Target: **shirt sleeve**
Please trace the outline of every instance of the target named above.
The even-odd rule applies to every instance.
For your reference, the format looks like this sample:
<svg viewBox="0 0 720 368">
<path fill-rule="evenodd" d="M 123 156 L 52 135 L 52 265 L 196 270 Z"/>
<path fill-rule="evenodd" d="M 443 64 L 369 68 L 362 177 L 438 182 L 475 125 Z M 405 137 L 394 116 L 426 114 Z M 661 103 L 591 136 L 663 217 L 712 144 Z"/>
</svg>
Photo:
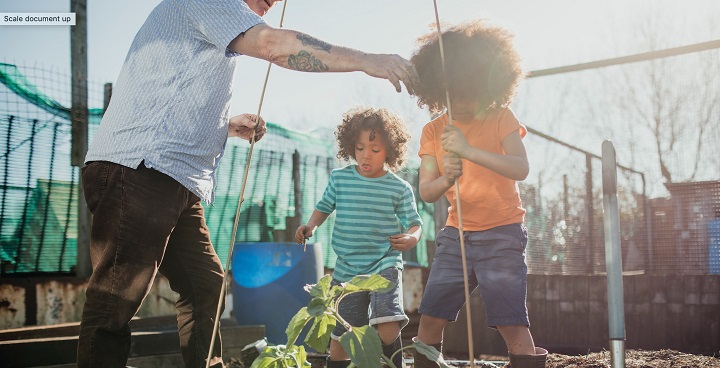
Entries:
<svg viewBox="0 0 720 368">
<path fill-rule="evenodd" d="M 336 194 L 335 177 L 334 172 L 330 174 L 330 178 L 322 197 L 317 204 L 315 210 L 328 214 L 332 213 L 336 207 Z"/>
<path fill-rule="evenodd" d="M 226 48 L 232 40 L 257 24 L 264 23 L 263 19 L 250 9 L 244 0 L 187 0 L 183 2 L 186 9 L 186 14 L 200 34 L 210 43 L 222 50 L 225 50 L 226 56 L 237 55 Z"/>
<path fill-rule="evenodd" d="M 422 220 L 417 210 L 417 207 L 412 189 L 410 185 L 406 182 L 406 187 L 402 195 L 400 202 L 396 208 L 396 214 L 403 228 L 407 230 L 416 225 L 422 225 Z"/>
<path fill-rule="evenodd" d="M 498 137 L 501 142 L 510 134 L 516 131 L 520 134 L 521 138 L 525 136 L 526 132 L 526 128 L 521 124 L 511 109 L 506 109 L 501 113 L 498 128 Z"/>
<path fill-rule="evenodd" d="M 422 158 L 422 156 L 427 155 L 431 156 L 436 157 L 435 138 L 435 132 L 434 127 L 432 123 L 428 123 L 423 128 L 420 140 L 420 147 L 418 155 Z"/>
</svg>

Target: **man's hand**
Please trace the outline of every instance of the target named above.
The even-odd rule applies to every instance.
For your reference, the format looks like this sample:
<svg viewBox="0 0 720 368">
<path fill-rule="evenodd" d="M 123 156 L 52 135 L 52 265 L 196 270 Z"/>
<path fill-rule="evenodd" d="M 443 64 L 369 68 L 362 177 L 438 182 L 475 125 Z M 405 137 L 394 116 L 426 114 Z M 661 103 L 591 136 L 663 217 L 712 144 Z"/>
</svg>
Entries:
<svg viewBox="0 0 720 368">
<path fill-rule="evenodd" d="M 267 132 L 266 123 L 262 117 L 259 117 L 259 125 L 255 122 L 258 120 L 258 116 L 254 114 L 241 114 L 230 118 L 228 126 L 228 133 L 229 137 L 238 137 L 245 140 L 250 140 L 254 133 L 255 137 L 255 141 L 259 141 Z"/>
<path fill-rule="evenodd" d="M 405 85 L 407 90 L 410 95 L 414 95 L 415 86 L 419 84 L 419 78 L 413 64 L 398 55 L 380 54 L 366 54 L 367 60 L 366 65 L 363 71 L 367 74 L 374 77 L 386 79 L 390 81 L 398 92 L 402 91 L 400 80 Z"/>
</svg>

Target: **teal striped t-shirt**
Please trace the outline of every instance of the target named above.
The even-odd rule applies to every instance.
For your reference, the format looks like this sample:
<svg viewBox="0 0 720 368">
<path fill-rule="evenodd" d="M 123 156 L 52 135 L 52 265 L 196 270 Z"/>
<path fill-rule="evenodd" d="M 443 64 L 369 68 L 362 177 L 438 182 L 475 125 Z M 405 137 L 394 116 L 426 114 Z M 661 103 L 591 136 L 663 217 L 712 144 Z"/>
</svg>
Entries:
<svg viewBox="0 0 720 368">
<path fill-rule="evenodd" d="M 391 249 L 388 237 L 399 234 L 416 225 L 421 225 L 422 221 L 418 213 L 412 189 L 409 183 L 390 171 L 378 178 L 366 178 L 358 173 L 355 165 L 350 165 L 343 168 L 333 170 L 323 196 L 316 206 L 316 210 L 328 214 L 336 212 L 331 244 L 337 256 L 333 277 L 340 282 L 349 281 L 353 276 L 376 273 L 391 267 L 403 268 L 401 251 Z"/>
</svg>

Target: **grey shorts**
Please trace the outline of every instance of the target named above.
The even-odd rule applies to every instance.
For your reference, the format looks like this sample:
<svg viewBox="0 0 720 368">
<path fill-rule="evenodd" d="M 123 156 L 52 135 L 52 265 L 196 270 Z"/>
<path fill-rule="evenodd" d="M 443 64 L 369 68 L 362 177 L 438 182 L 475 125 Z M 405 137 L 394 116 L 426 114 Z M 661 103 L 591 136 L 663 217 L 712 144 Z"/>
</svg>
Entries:
<svg viewBox="0 0 720 368">
<path fill-rule="evenodd" d="M 352 326 L 360 326 L 367 325 L 374 326 L 378 324 L 392 322 L 399 322 L 402 329 L 408 324 L 409 319 L 404 312 L 403 308 L 402 289 L 402 272 L 396 268 L 388 268 L 380 272 L 379 274 L 397 285 L 393 289 L 386 292 L 358 292 L 347 295 L 341 301 L 338 308 L 341 316 Z M 331 335 L 332 339 L 337 340 L 346 330 L 341 323 L 337 323 Z M 336 280 L 332 280 L 332 285 L 340 284 Z"/>
<path fill-rule="evenodd" d="M 464 232 L 469 286 L 471 291 L 478 287 L 485 306 L 487 326 L 492 327 L 510 325 L 529 325 L 526 303 L 527 267 L 525 260 L 525 250 L 527 243 L 527 228 L 522 224 L 509 224 L 483 231 Z M 462 262 L 458 229 L 451 227 L 445 227 L 436 235 L 437 250 L 419 309 L 420 314 L 455 321 L 461 308 L 465 302 Z"/>
</svg>

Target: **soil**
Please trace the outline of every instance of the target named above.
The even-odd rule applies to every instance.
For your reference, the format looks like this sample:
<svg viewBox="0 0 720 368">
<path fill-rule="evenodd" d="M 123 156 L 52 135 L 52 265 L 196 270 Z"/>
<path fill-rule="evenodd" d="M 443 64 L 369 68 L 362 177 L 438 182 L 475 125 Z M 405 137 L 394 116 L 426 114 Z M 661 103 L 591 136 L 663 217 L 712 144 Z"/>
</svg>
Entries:
<svg viewBox="0 0 720 368">
<path fill-rule="evenodd" d="M 709 367 L 720 368 L 720 359 L 708 356 L 687 354 L 672 350 L 647 351 L 643 350 L 627 350 L 625 357 L 625 366 L 628 368 L 684 368 Z M 572 368 L 576 367 L 595 368 L 610 368 L 610 363 L 611 359 L 610 352 L 604 351 L 605 352 L 593 353 L 583 356 L 570 356 L 555 354 L 549 354 L 546 364 L 546 368 L 556 368 L 565 367 Z"/>
<path fill-rule="evenodd" d="M 647 351 L 643 350 L 626 350 L 625 363 L 625 368 L 720 368 L 720 359 L 716 357 L 688 354 L 672 350 Z M 610 364 L 611 360 L 610 352 L 606 351 L 580 356 L 571 356 L 559 354 L 549 354 L 546 363 L 546 368 L 611 368 Z M 475 364 L 477 368 L 494 368 L 501 367 L 502 363 L 493 359 L 492 363 Z M 238 360 L 231 358 L 227 364 L 227 368 L 239 368 L 243 367 L 242 363 Z M 466 361 L 462 362 L 449 360 L 452 366 L 463 367 L 469 367 Z"/>
<path fill-rule="evenodd" d="M 625 368 L 720 368 L 720 359 L 716 357 L 688 354 L 672 350 L 647 351 L 645 350 L 626 350 L 625 363 Z M 546 368 L 611 368 L 611 355 L 609 351 L 604 351 L 585 355 L 570 356 L 559 354 L 549 354 L 546 363 Z M 477 368 L 489 368 L 498 367 L 497 362 L 492 362 L 496 364 L 488 364 L 481 367 L 476 364 Z"/>
</svg>

